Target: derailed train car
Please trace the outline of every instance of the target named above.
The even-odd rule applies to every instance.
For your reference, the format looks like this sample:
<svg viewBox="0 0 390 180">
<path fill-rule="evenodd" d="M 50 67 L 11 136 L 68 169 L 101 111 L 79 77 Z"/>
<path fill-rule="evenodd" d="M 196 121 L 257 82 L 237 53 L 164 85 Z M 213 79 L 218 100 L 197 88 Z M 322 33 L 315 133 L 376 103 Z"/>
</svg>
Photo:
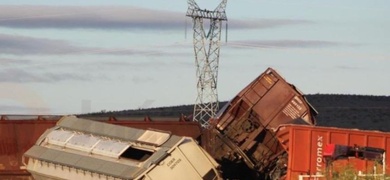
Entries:
<svg viewBox="0 0 390 180">
<path fill-rule="evenodd" d="M 41 135 L 49 128 L 54 127 L 59 119 L 64 116 L 46 115 L 0 115 L 0 179 L 31 179 L 31 174 L 27 171 L 22 163 L 22 156 L 28 149 L 32 147 Z M 136 118 L 134 117 L 85 117 L 101 122 L 106 122 L 112 124 L 119 125 L 141 129 L 157 129 L 170 132 L 175 135 L 191 137 L 200 141 L 205 141 L 201 137 L 202 133 L 201 126 L 196 122 L 186 121 L 185 117 L 175 118 L 163 118 L 153 119 L 149 117 Z"/>
<path fill-rule="evenodd" d="M 344 179 L 353 179 L 356 177 L 371 179 L 390 179 L 390 176 L 384 177 L 390 174 L 390 132 L 371 131 L 354 129 L 349 129 L 330 127 L 324 127 L 289 124 L 287 125 L 281 125 L 276 132 L 276 136 L 285 150 L 285 154 L 278 156 L 278 163 L 283 164 L 285 170 L 274 173 L 273 179 L 299 180 L 320 179 L 337 179 L 337 176 L 342 179 L 343 172 L 349 172 L 350 178 L 344 177 Z"/>
<path fill-rule="evenodd" d="M 219 172 L 217 163 L 206 151 L 201 148 L 193 138 L 173 135 L 167 132 L 152 130 L 144 130 L 121 126 L 78 118 L 73 116 L 67 116 L 58 121 L 55 127 L 49 129 L 37 140 L 36 144 L 27 151 L 24 155 L 25 159 L 23 160 L 28 171 L 32 174 L 35 179 L 137 179 L 148 180 L 159 179 L 221 179 Z"/>
<path fill-rule="evenodd" d="M 315 125 L 316 121 L 315 116 L 317 112 L 307 101 L 304 96 L 299 90 L 289 83 L 273 69 L 269 68 L 246 87 L 221 110 L 220 115 L 213 123 L 213 127 L 206 133 L 210 140 L 205 146 L 209 153 L 222 165 L 224 177 L 232 179 L 236 178 L 241 179 L 246 178 L 250 179 L 259 178 L 266 178 L 270 172 L 282 168 L 277 166 L 278 156 L 284 153 L 285 151 L 276 138 L 274 131 L 279 125 L 283 124 L 300 122 L 309 125 Z"/>
</svg>

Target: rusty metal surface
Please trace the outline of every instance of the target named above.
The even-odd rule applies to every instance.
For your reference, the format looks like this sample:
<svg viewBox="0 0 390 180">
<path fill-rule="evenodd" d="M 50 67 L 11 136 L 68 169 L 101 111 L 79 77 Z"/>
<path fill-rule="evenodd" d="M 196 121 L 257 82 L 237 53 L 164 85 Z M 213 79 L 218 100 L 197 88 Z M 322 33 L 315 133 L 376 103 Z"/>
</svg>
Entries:
<svg viewBox="0 0 390 180">
<path fill-rule="evenodd" d="M 284 151 L 272 131 L 280 125 L 293 122 L 296 119 L 301 119 L 306 124 L 315 125 L 316 121 L 314 117 L 317 113 L 306 100 L 302 93 L 293 86 L 284 80 L 275 70 L 269 68 L 246 87 L 235 97 L 229 102 L 220 116 L 216 121 L 215 128 L 211 130 L 212 136 L 209 144 L 206 148 L 211 153 L 213 157 L 220 161 L 229 161 L 244 162 L 249 168 L 258 172 L 262 172 L 272 165 L 273 160 Z"/>
<path fill-rule="evenodd" d="M 22 120 L 17 119 L 13 120 L 0 120 L 0 175 L 21 174 L 28 174 L 26 170 L 20 168 L 22 167 L 21 159 L 23 153 L 29 149 L 46 129 L 54 126 L 57 121 L 37 120 Z M 2 119 L 5 119 L 5 116 L 2 116 Z M 11 118 L 8 115 L 7 118 Z"/>
<path fill-rule="evenodd" d="M 188 121 L 185 117 L 171 118 L 152 118 L 148 116 L 136 118 L 132 117 L 90 117 L 84 116 L 81 118 L 86 118 L 88 119 L 102 121 L 106 121 L 112 124 L 127 126 L 135 128 L 144 129 L 156 129 L 170 132 L 173 134 L 180 136 L 187 136 L 192 138 L 197 139 L 201 138 L 202 131 L 201 127 L 198 122 Z"/>
<path fill-rule="evenodd" d="M 390 173 L 390 168 L 388 167 L 390 164 L 390 133 L 375 131 L 370 131 L 354 129 L 348 129 L 329 127 L 325 127 L 298 125 L 282 125 L 277 132 L 277 137 L 285 149 L 288 155 L 287 158 L 288 159 L 285 179 L 298 179 L 298 175 L 313 175 L 326 172 L 326 165 L 322 156 L 326 145 L 329 144 L 334 144 L 350 146 L 364 146 L 384 149 L 386 151 L 386 155 L 385 159 L 387 168 L 385 173 Z M 376 169 L 380 173 L 382 168 L 377 162 L 364 160 L 357 158 L 345 158 L 347 159 L 337 160 L 332 163 L 333 170 L 351 165 L 359 171 L 364 173 L 373 169 L 374 165 L 378 165 Z"/>
<path fill-rule="evenodd" d="M 7 179 L 12 176 L 12 179 L 29 179 L 30 175 L 24 168 L 22 162 L 22 156 L 37 140 L 44 131 L 49 128 L 54 127 L 57 122 L 62 116 L 45 116 L 23 115 L 0 115 L 0 179 Z M 180 118 L 160 119 L 153 119 L 149 117 L 138 118 L 124 117 L 117 118 L 113 117 L 100 117 L 96 118 L 90 118 L 95 120 L 107 122 L 113 124 L 143 129 L 157 129 L 170 132 L 176 135 L 183 136 L 188 136 L 201 141 L 202 130 L 199 124 L 195 122 L 191 122 L 187 121 L 181 117 Z"/>
</svg>

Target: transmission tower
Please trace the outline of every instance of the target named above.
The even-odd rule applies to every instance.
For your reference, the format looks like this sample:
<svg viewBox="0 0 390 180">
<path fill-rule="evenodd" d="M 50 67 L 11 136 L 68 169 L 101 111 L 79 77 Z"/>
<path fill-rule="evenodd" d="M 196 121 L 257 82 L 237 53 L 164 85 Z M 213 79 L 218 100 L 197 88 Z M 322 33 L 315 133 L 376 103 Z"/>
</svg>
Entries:
<svg viewBox="0 0 390 180">
<path fill-rule="evenodd" d="M 194 107 L 193 120 L 199 122 L 203 128 L 208 128 L 210 118 L 215 117 L 219 107 L 217 89 L 217 81 L 219 61 L 220 45 L 222 21 L 227 21 L 225 10 L 226 8 L 227 0 L 224 0 L 212 11 L 204 9 L 200 9 L 194 0 L 188 0 L 188 8 L 186 16 L 191 17 L 193 21 L 193 42 L 194 46 L 196 70 L 197 84 L 197 98 Z M 203 19 L 209 19 L 209 29 L 206 35 Z"/>
</svg>

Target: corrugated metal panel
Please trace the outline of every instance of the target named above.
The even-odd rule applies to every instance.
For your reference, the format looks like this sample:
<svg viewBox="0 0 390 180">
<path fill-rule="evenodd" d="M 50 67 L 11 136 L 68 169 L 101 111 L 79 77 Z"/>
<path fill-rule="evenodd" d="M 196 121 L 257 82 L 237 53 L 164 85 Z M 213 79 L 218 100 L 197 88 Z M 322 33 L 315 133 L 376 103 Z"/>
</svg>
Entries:
<svg viewBox="0 0 390 180">
<path fill-rule="evenodd" d="M 166 133 L 159 132 L 147 130 L 136 140 L 139 142 L 141 142 L 155 145 L 156 146 L 160 146 L 168 140 L 170 136 L 170 134 Z"/>
<path fill-rule="evenodd" d="M 87 158 L 83 157 L 74 165 L 77 167 L 87 167 L 92 170 L 96 171 L 97 170 L 105 164 L 106 162 L 99 159 Z"/>
<path fill-rule="evenodd" d="M 71 148 L 80 149 L 80 150 L 88 152 L 91 151 L 94 146 L 95 145 L 99 142 L 100 138 L 95 137 L 89 134 L 75 134 L 74 136 L 70 138 L 66 145 L 66 147 Z"/>
<path fill-rule="evenodd" d="M 132 176 L 124 177 L 127 179 L 134 178 L 133 176 L 132 178 L 133 173 L 132 172 L 138 168 L 133 167 L 123 164 L 119 164 L 112 162 L 105 162 L 101 167 L 94 171 L 96 172 L 100 172 L 103 174 L 110 174 L 114 176 L 115 177 L 121 177 L 122 174 L 126 174 L 125 172 L 131 172 L 127 174 L 130 174 Z"/>
<path fill-rule="evenodd" d="M 24 155 L 27 157 L 40 158 L 42 155 L 43 154 L 47 151 L 47 148 L 44 148 L 40 146 L 35 145 L 26 152 L 25 153 Z"/>
<path fill-rule="evenodd" d="M 134 178 L 133 175 L 136 175 L 139 171 L 140 168 L 143 169 L 142 167 L 129 166 L 129 164 L 125 164 L 118 162 L 111 162 L 106 160 L 98 159 L 78 154 L 53 149 L 49 149 L 44 147 L 38 146 L 34 146 L 24 154 L 28 157 L 56 164 L 80 169 L 112 176 L 117 177 L 128 179 Z M 122 177 L 124 173 L 132 176 Z M 92 165 L 88 163 L 94 163 Z"/>
<path fill-rule="evenodd" d="M 70 138 L 74 136 L 74 132 L 61 130 L 54 130 L 50 132 L 46 137 L 48 143 L 57 145 L 61 146 L 65 146 L 65 145 L 69 140 Z"/>
<path fill-rule="evenodd" d="M 177 136 L 172 136 L 168 139 L 169 140 L 165 142 L 162 146 L 163 147 L 172 147 L 178 143 L 181 139 L 181 137 Z"/>
<path fill-rule="evenodd" d="M 74 116 L 67 116 L 57 122 L 57 126 L 81 132 L 89 133 L 99 135 L 105 136 L 113 138 L 121 139 L 129 141 L 136 142 L 137 140 L 145 131 L 143 130 L 127 127 L 117 126 L 101 122 L 94 121 L 78 118 Z"/>
<path fill-rule="evenodd" d="M 105 156 L 118 158 L 122 152 L 123 153 L 130 145 L 129 143 L 114 141 L 116 140 L 101 140 L 95 147 L 91 152 L 95 154 L 99 154 Z"/>
<path fill-rule="evenodd" d="M 46 138 L 47 144 L 45 143 L 42 145 L 45 146 L 56 145 L 62 148 L 68 148 L 81 151 L 88 153 L 97 154 L 110 157 L 119 158 L 120 154 L 122 154 L 131 144 L 131 142 L 121 142 L 117 140 L 112 139 L 108 139 L 108 137 L 95 137 L 91 134 L 82 134 L 79 132 L 72 131 L 60 129 L 53 129 L 47 134 Z"/>
<path fill-rule="evenodd" d="M 323 174 L 326 170 L 326 165 L 322 156 L 326 145 L 329 144 L 335 144 L 349 146 L 354 146 L 354 145 L 371 147 L 384 149 L 386 152 L 386 166 L 390 165 L 390 133 L 375 131 L 368 131 L 353 129 L 349 129 L 325 127 L 317 127 L 301 125 L 282 125 L 277 132 L 279 140 L 284 146 L 288 154 L 287 179 L 297 179 L 299 175 L 313 175 L 318 173 Z M 373 169 L 375 162 L 354 158 L 349 158 L 342 160 L 337 160 L 332 164 L 336 171 L 339 168 L 344 167 L 348 164 L 353 166 L 359 171 L 366 172 Z M 390 169 L 386 167 L 386 173 L 390 173 Z M 380 173 L 381 167 L 380 166 L 376 168 Z"/>
<path fill-rule="evenodd" d="M 43 155 L 39 157 L 40 159 L 45 160 L 49 162 L 51 162 L 51 161 L 55 163 L 62 164 L 72 167 L 77 167 L 77 162 L 81 160 L 83 157 L 82 155 L 71 153 L 67 153 L 67 152 L 50 149 L 43 154 Z M 89 168 L 91 167 L 80 167 L 82 169 Z"/>
<path fill-rule="evenodd" d="M 120 141 L 121 139 L 109 139 L 113 137 L 105 136 L 95 136 L 91 134 L 82 134 L 82 132 L 71 131 L 62 129 L 52 129 L 46 136 L 46 142 L 42 146 L 58 145 L 62 148 L 68 148 L 81 151 L 87 153 L 97 154 L 110 157 L 117 158 L 128 148 L 131 146 L 135 146 L 139 143 L 145 143 L 149 145 L 160 146 L 164 143 L 171 137 L 170 134 L 158 132 L 147 130 L 143 130 L 144 132 L 138 139 L 131 141 L 126 142 Z M 90 121 L 91 124 L 95 124 L 96 122 Z M 178 138 L 176 142 L 180 140 Z M 81 120 L 87 122 L 86 120 Z"/>
<path fill-rule="evenodd" d="M 57 121 L 33 120 L 14 120 L 15 118 L 12 116 L 6 116 L 6 119 L 13 119 L 13 120 L 0 120 L 0 179 L 11 174 L 19 175 L 23 174 L 28 175 L 30 174 L 24 169 L 21 161 L 23 153 L 27 151 L 37 140 L 40 136 L 46 129 L 54 126 Z"/>
</svg>

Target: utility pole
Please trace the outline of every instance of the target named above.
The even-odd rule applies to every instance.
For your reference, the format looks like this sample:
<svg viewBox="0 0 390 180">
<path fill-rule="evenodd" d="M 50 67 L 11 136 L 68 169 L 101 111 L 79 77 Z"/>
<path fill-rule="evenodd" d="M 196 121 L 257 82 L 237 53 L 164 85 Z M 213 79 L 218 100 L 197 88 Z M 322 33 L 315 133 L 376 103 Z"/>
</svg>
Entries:
<svg viewBox="0 0 390 180">
<path fill-rule="evenodd" d="M 209 128 L 209 119 L 215 117 L 219 107 L 217 88 L 217 82 L 219 61 L 220 45 L 222 21 L 227 21 L 225 10 L 226 8 L 227 0 L 224 0 L 212 11 L 204 9 L 200 9 L 194 0 L 188 0 L 188 8 L 186 16 L 191 17 L 193 21 L 193 42 L 195 55 L 195 59 L 197 83 L 197 98 L 194 106 L 193 121 L 199 122 L 203 128 Z M 209 29 L 207 33 L 205 32 L 203 19 L 209 20 Z"/>
</svg>

